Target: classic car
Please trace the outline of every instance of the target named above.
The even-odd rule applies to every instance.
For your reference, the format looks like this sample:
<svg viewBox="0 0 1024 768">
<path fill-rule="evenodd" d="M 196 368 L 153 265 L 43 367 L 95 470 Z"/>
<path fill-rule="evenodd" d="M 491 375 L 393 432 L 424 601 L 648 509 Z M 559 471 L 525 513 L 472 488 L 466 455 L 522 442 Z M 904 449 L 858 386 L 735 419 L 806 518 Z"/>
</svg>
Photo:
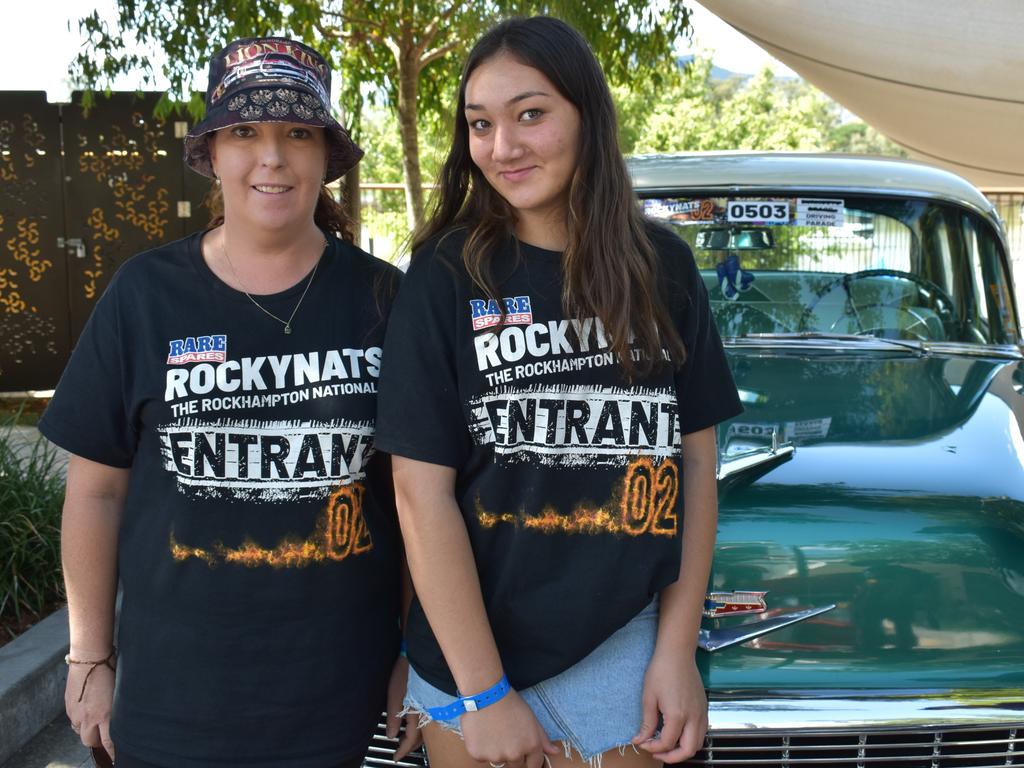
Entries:
<svg viewBox="0 0 1024 768">
<path fill-rule="evenodd" d="M 778 153 L 695 153 L 631 158 L 631 173 L 645 212 L 679 234 L 693 249 L 746 411 L 719 427 L 719 533 L 697 654 L 709 696 L 710 731 L 704 748 L 687 766 L 1024 766 L 1024 352 L 1002 224 L 986 197 L 961 177 L 922 164 L 878 158 Z M 380 735 L 365 764 L 386 764 L 391 745 Z M 423 764 L 419 752 L 407 764 Z"/>
<path fill-rule="evenodd" d="M 689 764 L 719 766 L 885 765 L 948 766 L 1024 765 L 1024 355 L 1002 224 L 988 200 L 962 177 L 921 164 L 889 159 L 777 153 L 719 153 L 632 158 L 631 171 L 646 214 L 670 227 L 692 246 L 746 411 L 719 428 L 719 533 L 698 655 L 709 696 L 710 731 L 704 749 Z"/>
</svg>

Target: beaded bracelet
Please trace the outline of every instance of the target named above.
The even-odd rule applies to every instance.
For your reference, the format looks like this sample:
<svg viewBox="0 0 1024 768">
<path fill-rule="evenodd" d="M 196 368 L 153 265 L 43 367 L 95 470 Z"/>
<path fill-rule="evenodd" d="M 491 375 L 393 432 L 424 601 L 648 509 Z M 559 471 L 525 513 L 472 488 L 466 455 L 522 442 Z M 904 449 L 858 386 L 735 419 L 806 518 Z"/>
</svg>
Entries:
<svg viewBox="0 0 1024 768">
<path fill-rule="evenodd" d="M 90 677 L 97 667 L 102 666 L 106 666 L 112 671 L 117 671 L 111 662 L 116 655 L 116 649 L 113 649 L 107 657 L 101 660 L 95 661 L 90 661 L 73 659 L 70 654 L 65 655 L 64 660 L 67 665 L 91 665 L 90 669 L 86 674 L 78 700 L 79 703 L 83 700 L 86 687 Z"/>
</svg>

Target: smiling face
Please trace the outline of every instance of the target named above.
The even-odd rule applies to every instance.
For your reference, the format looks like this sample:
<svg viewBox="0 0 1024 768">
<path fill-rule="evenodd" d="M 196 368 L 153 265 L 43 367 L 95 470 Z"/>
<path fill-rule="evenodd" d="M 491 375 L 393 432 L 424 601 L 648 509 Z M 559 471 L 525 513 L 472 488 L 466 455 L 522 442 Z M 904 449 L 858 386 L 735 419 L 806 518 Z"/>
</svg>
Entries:
<svg viewBox="0 0 1024 768">
<path fill-rule="evenodd" d="M 294 227 L 297 233 L 311 222 L 324 176 L 327 160 L 326 138 L 323 129 L 302 124 L 267 122 L 241 124 L 219 130 L 208 139 L 214 173 L 219 177 L 223 194 L 225 219 L 258 229 L 280 230 Z"/>
<path fill-rule="evenodd" d="M 469 147 L 471 158 L 490 184 L 517 213 L 517 234 L 523 239 L 540 245 L 536 233 L 550 232 L 553 226 L 564 236 L 570 184 L 576 168 L 580 138 L 580 116 L 575 106 L 558 91 L 548 78 L 537 69 L 523 64 L 509 54 L 499 54 L 483 62 L 469 75 L 465 90 L 465 115 L 469 128 Z"/>
</svg>

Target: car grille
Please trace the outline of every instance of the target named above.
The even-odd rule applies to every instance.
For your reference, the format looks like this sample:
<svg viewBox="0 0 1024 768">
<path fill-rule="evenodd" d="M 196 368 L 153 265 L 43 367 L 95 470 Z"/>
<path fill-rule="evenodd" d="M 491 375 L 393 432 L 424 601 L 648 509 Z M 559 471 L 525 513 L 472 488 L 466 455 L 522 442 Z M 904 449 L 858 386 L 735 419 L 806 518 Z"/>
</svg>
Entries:
<svg viewBox="0 0 1024 768">
<path fill-rule="evenodd" d="M 976 768 L 1024 766 L 1024 722 L 1016 727 L 997 729 L 976 729 L 960 728 L 862 732 L 846 731 L 817 735 L 800 735 L 755 733 L 708 736 L 705 748 L 682 766 L 759 766 L 773 768 L 828 768 L 832 766 L 914 768 Z M 384 719 L 382 715 L 363 763 L 366 768 L 425 768 L 429 763 L 421 747 L 398 763 L 393 759 L 398 740 L 386 738 Z"/>
<path fill-rule="evenodd" d="M 1017 726 L 995 729 L 959 728 L 880 731 L 843 731 L 817 735 L 749 733 L 708 736 L 704 749 L 683 766 L 767 766 L 782 768 L 842 766 L 889 766 L 904 768 L 985 768 L 989 766 L 1024 766 L 1024 723 Z"/>
<path fill-rule="evenodd" d="M 416 750 L 399 762 L 394 761 L 394 753 L 399 741 L 385 736 L 386 716 L 383 712 L 363 761 L 363 766 L 370 768 L 393 768 L 397 766 L 404 768 L 422 768 L 428 764 L 422 747 Z"/>
</svg>

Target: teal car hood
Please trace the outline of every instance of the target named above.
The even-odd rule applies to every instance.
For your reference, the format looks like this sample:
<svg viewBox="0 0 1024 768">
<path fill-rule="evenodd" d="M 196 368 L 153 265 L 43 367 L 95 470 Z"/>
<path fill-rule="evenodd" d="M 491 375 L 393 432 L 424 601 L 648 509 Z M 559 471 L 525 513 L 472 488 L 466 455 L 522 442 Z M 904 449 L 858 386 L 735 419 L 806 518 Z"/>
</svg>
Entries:
<svg viewBox="0 0 1024 768">
<path fill-rule="evenodd" d="M 730 350 L 730 361 L 747 411 L 719 428 L 719 442 L 724 456 L 784 440 L 796 445 L 794 457 L 748 486 L 732 489 L 720 499 L 719 532 L 711 582 L 713 590 L 766 590 L 767 612 L 758 616 L 705 619 L 704 628 L 728 627 L 797 610 L 835 603 L 836 608 L 826 614 L 700 658 L 709 689 L 1024 687 L 1024 397 L 1020 392 L 1024 362 L 932 354 L 928 356 L 849 351 L 819 354 L 746 348 Z"/>
</svg>

